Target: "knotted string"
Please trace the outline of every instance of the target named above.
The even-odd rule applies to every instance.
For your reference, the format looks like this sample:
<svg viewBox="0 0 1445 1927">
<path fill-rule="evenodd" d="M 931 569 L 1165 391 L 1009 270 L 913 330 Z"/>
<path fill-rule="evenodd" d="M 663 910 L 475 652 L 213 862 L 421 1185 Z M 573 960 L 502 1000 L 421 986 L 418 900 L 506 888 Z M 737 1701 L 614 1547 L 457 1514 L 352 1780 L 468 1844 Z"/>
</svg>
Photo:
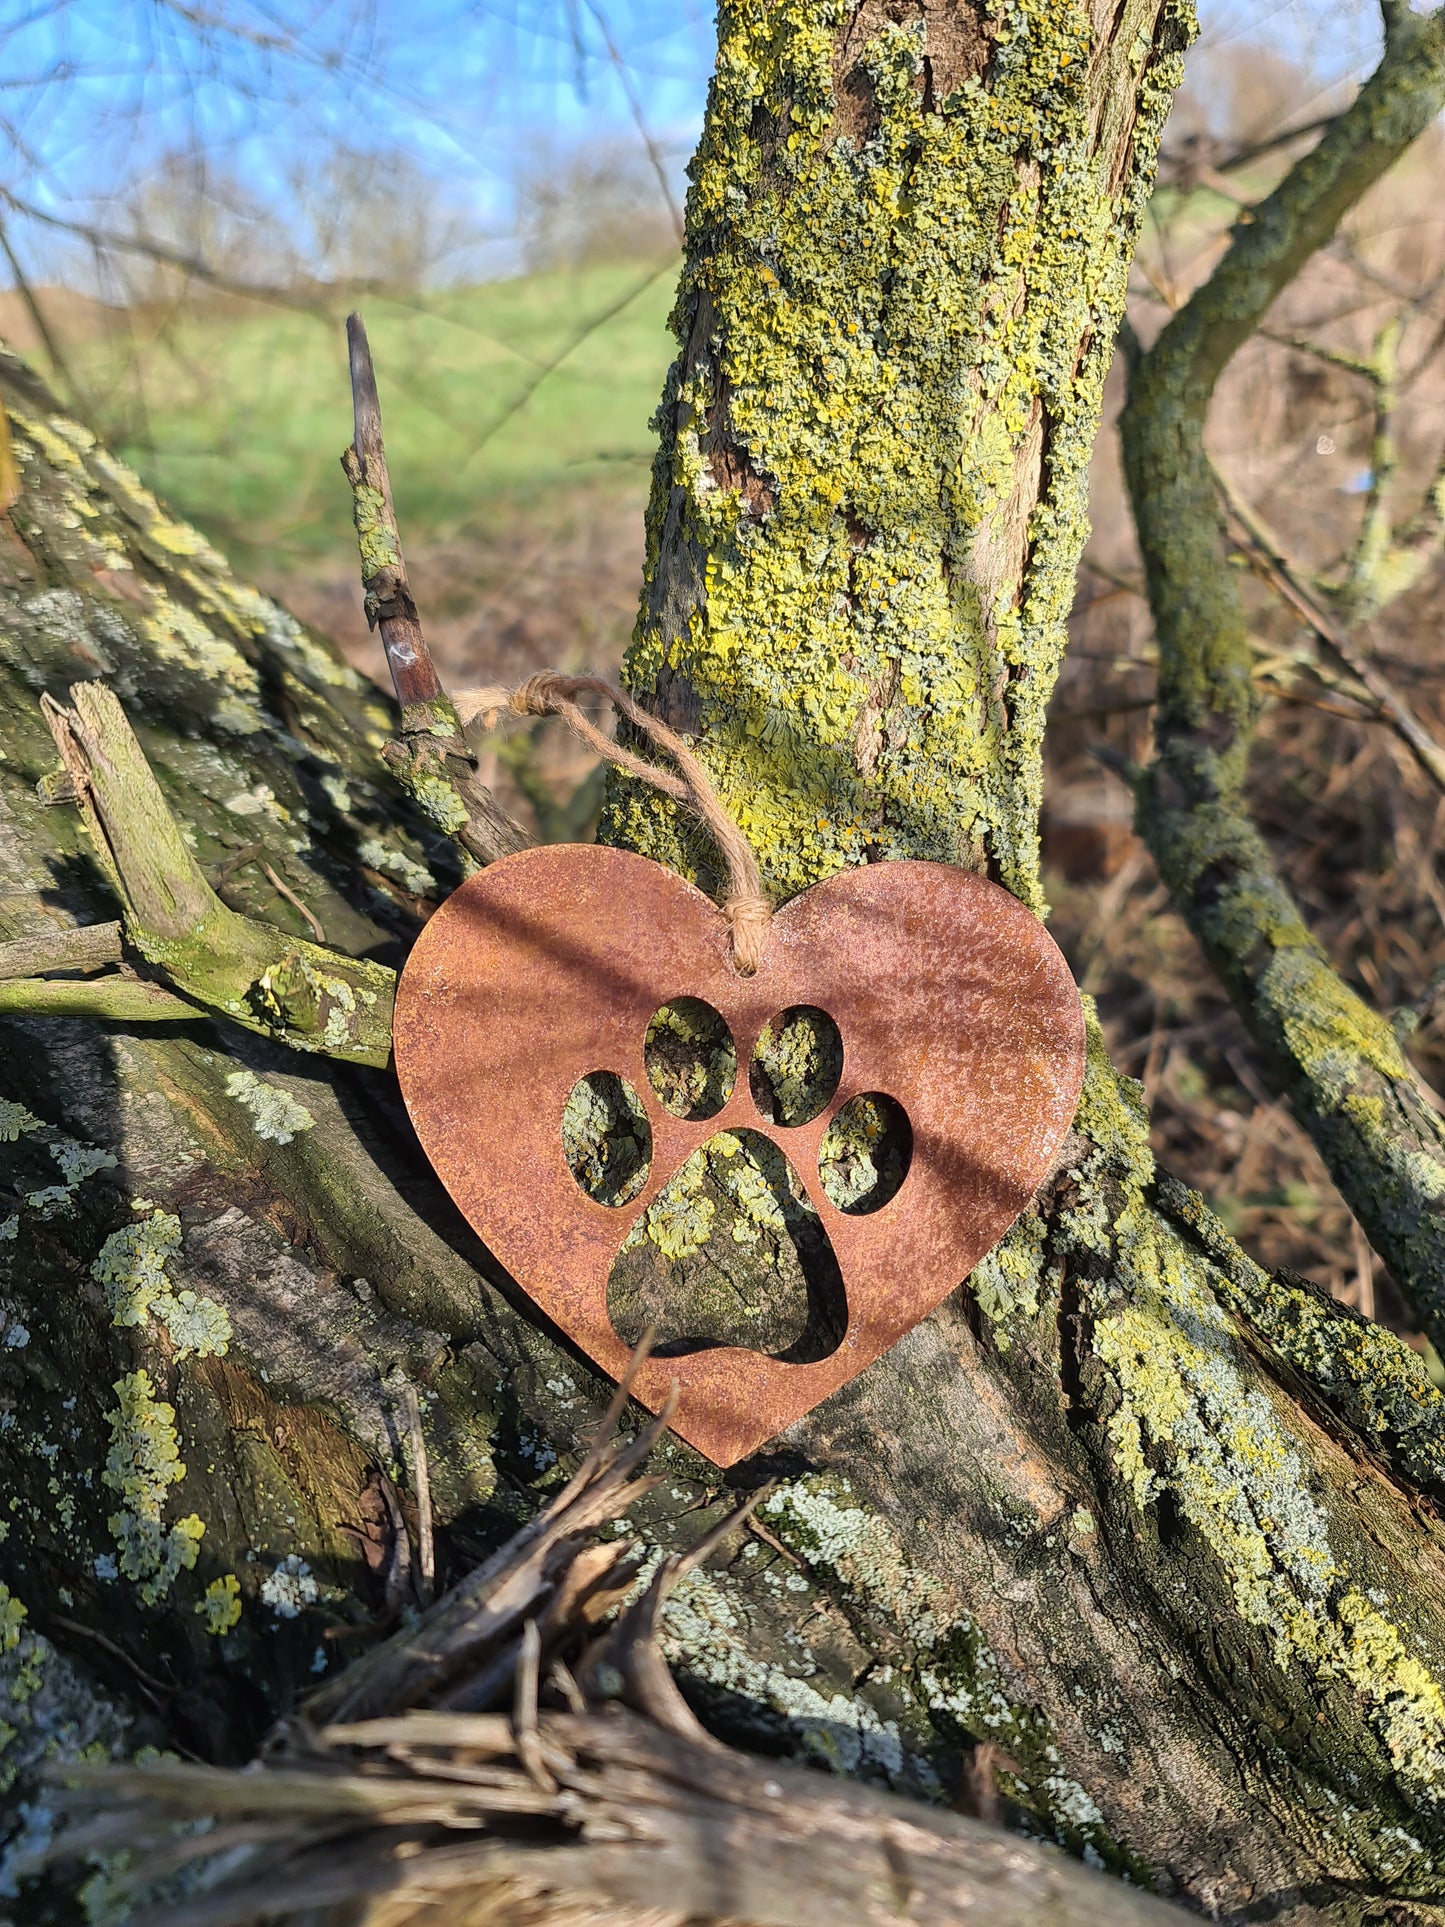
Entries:
<svg viewBox="0 0 1445 1927">
<path fill-rule="evenodd" d="M 757 971 L 773 905 L 764 893 L 753 848 L 723 806 L 702 763 L 679 736 L 622 690 L 597 677 L 565 675 L 549 671 L 534 675 L 515 688 L 487 687 L 456 692 L 454 703 L 464 725 L 480 718 L 488 728 L 503 710 L 525 716 L 558 716 L 603 759 L 648 783 L 693 812 L 707 829 L 726 864 L 728 883 L 720 908 L 729 922 L 734 962 L 741 975 Z M 674 760 L 677 774 L 632 754 L 596 727 L 577 705 L 576 698 L 583 693 L 605 697 L 618 712 Z"/>
</svg>

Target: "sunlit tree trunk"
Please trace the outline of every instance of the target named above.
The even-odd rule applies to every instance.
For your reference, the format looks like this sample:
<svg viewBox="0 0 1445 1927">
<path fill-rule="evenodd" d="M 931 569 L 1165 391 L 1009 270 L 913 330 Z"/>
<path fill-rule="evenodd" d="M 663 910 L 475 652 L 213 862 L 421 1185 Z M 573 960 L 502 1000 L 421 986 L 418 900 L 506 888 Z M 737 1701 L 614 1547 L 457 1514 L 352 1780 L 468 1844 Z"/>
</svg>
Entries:
<svg viewBox="0 0 1445 1927">
<path fill-rule="evenodd" d="M 1432 1508 L 1445 1488 L 1443 1403 L 1405 1347 L 1294 1281 L 1256 1268 L 1191 1195 L 1155 1171 L 1139 1090 L 1112 1071 L 1096 1035 L 1076 1129 L 1034 1207 L 941 1310 L 835 1397 L 727 1478 L 679 1446 L 634 1527 L 664 1546 L 693 1541 L 741 1485 L 781 1478 L 750 1536 L 679 1588 L 668 1625 L 678 1675 L 717 1731 L 929 1796 L 982 1806 L 1219 1915 L 1353 1923 L 1435 1890 L 1445 1839 L 1445 1555 Z M 719 67 L 695 172 L 632 685 L 695 739 L 780 896 L 850 863 L 917 855 L 982 868 L 1042 914 L 1037 852 L 1041 734 L 1085 530 L 1086 471 L 1141 207 L 1190 22 L 1172 0 L 984 9 L 748 1 L 722 12 Z M 32 1013 L 4 1024 L 4 1331 L 0 1335 L 0 1644 L 1 1770 L 61 1747 L 157 1742 L 242 1757 L 268 1719 L 413 1599 L 414 1391 L 446 1559 L 456 1567 L 502 1536 L 574 1458 L 606 1390 L 499 1275 L 418 1159 L 386 1071 L 335 1065 L 224 1021 L 139 1026 Z M 197 859 L 229 903 L 300 942 L 313 937 L 278 878 L 342 950 L 396 963 L 421 911 L 456 879 L 450 845 L 408 813 L 377 754 L 389 722 L 373 693 L 173 522 L 10 363 L 1 368 L 21 487 L 0 552 L 0 941 L 117 915 L 72 807 L 35 796 L 55 757 L 36 698 L 100 676 L 120 695 Z M 710 880 L 707 854 L 649 791 L 615 786 L 604 832 Z"/>
</svg>

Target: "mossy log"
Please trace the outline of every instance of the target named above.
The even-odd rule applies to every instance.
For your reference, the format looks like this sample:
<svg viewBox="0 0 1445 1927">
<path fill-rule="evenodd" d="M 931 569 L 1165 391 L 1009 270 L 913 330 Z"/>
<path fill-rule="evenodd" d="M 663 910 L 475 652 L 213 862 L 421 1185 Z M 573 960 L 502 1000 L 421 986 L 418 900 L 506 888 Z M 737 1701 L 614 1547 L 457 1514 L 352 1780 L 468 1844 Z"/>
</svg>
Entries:
<svg viewBox="0 0 1445 1927">
<path fill-rule="evenodd" d="M 751 1534 L 680 1584 L 666 1619 L 668 1653 L 691 1702 L 720 1734 L 921 1796 L 991 1810 L 1216 1917 L 1342 1923 L 1435 1917 L 1445 1851 L 1445 1404 L 1407 1347 L 1288 1277 L 1264 1274 L 1151 1158 L 1140 1090 L 1114 1073 L 1095 1034 L 1082 1106 L 1058 1169 L 1015 1229 L 933 1318 L 773 1445 L 726 1476 L 676 1444 L 630 1524 L 659 1548 L 693 1544 L 742 1489 L 776 1478 Z M 695 177 L 631 683 L 695 741 L 780 896 L 853 861 L 919 855 L 985 867 L 1036 910 L 1040 740 L 1084 529 L 1086 469 L 1133 242 L 1190 21 L 1175 0 L 918 9 L 742 0 L 722 11 L 719 66 Z M 266 1723 L 412 1603 L 416 1394 L 444 1560 L 454 1571 L 506 1537 L 575 1464 L 608 1390 L 496 1269 L 419 1159 L 389 1075 L 199 1011 L 165 1024 L 14 1014 L 3 1020 L 0 1396 L 0 1758 L 17 1826 L 44 1831 L 25 1771 L 47 1753 L 167 1744 L 223 1761 L 246 1756 Z M 0 372 L 23 491 L 0 530 L 0 943 L 125 915 L 76 804 L 37 796 L 56 759 L 38 699 L 99 678 L 118 696 L 201 876 L 231 911 L 298 948 L 315 936 L 263 863 L 348 957 L 394 968 L 419 918 L 460 876 L 457 849 L 406 802 L 380 755 L 392 723 L 376 694 L 163 510 L 8 358 Z M 708 880 L 708 853 L 655 796 L 618 781 L 604 830 Z"/>
</svg>

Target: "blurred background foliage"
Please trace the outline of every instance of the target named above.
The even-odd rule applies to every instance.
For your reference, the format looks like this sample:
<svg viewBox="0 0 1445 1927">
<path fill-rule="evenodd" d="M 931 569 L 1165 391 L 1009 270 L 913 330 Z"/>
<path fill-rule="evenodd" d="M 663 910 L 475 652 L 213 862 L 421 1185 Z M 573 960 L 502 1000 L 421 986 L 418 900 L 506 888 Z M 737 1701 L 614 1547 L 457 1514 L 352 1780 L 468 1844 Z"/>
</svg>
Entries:
<svg viewBox="0 0 1445 1927">
<path fill-rule="evenodd" d="M 378 363 L 398 507 L 422 609 L 444 672 L 456 682 L 510 680 L 544 665 L 615 672 L 636 610 L 653 409 L 664 377 L 684 170 L 705 97 L 713 24 L 704 0 L 411 0 L 221 0 L 208 10 L 167 0 L 0 0 L 0 332 L 43 367 L 72 407 L 237 561 L 380 680 L 385 671 L 361 616 L 339 453 L 351 434 L 341 317 L 362 306 Z M 1150 1095 L 1157 1147 L 1265 1263 L 1293 1265 L 1351 1303 L 1409 1332 L 1409 1315 L 1260 1066 L 1132 833 L 1124 767 L 1147 759 L 1155 664 L 1149 618 L 1110 425 L 1095 459 L 1092 535 L 1051 724 L 1045 851 L 1056 933 L 1101 1010 L 1116 1055 Z M 1373 483 L 1377 391 L 1358 370 L 1386 330 L 1399 336 L 1391 505 L 1419 500 L 1445 449 L 1445 147 L 1438 128 L 1361 206 L 1227 373 L 1211 421 L 1211 447 L 1229 489 L 1323 594 L 1353 545 Z M 1265 582 L 1250 577 L 1261 722 L 1251 781 L 1254 813 L 1339 970 L 1400 1023 L 1428 1086 L 1445 1091 L 1445 797 Z M 1131 324 L 1147 342 L 1216 261 L 1230 233 L 1373 62 L 1379 15 L 1361 0 L 1202 0 L 1203 31 L 1174 120 L 1133 287 Z M 1445 572 L 1438 565 L 1362 638 L 1436 738 L 1445 739 Z M 576 833 L 588 766 L 552 725 L 537 725 L 487 754 L 507 806 L 551 833 Z"/>
</svg>

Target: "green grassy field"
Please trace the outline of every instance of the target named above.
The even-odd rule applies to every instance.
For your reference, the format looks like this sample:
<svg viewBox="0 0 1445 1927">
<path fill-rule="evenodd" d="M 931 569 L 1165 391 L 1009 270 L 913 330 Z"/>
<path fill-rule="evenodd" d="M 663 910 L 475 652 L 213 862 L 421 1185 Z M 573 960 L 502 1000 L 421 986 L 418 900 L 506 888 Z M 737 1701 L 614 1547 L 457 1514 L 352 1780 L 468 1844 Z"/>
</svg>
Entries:
<svg viewBox="0 0 1445 1927">
<path fill-rule="evenodd" d="M 382 395 L 389 458 L 403 535 L 419 545 L 482 529 L 499 513 L 544 511 L 547 499 L 613 486 L 641 500 L 653 442 L 648 425 L 673 348 L 665 326 L 677 272 L 672 258 L 504 281 L 421 298 L 413 304 L 372 296 L 363 303 Z M 340 319 L 282 310 L 251 310 L 242 315 L 201 316 L 147 335 L 143 326 L 77 346 L 74 363 L 112 444 L 172 506 L 204 528 L 239 565 L 283 577 L 348 549 L 350 501 L 337 459 L 352 434 L 344 336 Z"/>
</svg>

